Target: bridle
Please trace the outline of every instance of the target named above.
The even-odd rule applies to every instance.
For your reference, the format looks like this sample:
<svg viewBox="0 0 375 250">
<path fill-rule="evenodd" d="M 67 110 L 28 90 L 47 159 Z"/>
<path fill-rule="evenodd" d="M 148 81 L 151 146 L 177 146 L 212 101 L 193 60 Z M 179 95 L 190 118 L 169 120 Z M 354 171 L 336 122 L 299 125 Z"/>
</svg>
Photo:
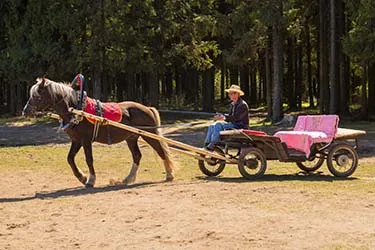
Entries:
<svg viewBox="0 0 375 250">
<path fill-rule="evenodd" d="M 59 100 L 58 101 L 54 101 L 54 103 L 50 105 L 48 105 L 45 107 L 40 111 L 38 112 L 42 113 L 46 111 L 47 109 L 52 107 L 54 110 L 56 106 L 63 102 L 65 102 L 65 98 L 67 97 L 67 94 L 64 96 Z M 30 106 L 31 108 L 32 113 L 36 113 L 36 109 L 35 104 L 30 104 L 30 99 L 29 99 L 26 104 L 25 106 Z M 66 112 L 60 115 L 70 114 L 70 112 Z"/>
</svg>

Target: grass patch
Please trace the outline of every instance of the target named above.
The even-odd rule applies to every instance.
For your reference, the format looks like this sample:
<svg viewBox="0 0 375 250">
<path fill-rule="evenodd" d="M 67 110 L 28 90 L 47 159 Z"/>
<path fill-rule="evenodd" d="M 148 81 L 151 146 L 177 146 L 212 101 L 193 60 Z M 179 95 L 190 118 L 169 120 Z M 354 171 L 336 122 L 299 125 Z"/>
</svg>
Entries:
<svg viewBox="0 0 375 250">
<path fill-rule="evenodd" d="M 281 163 L 277 161 L 267 161 L 268 167 L 264 177 L 258 180 L 254 181 L 255 185 L 264 186 L 280 185 L 291 188 L 302 188 L 308 190 L 330 193 L 351 191 L 349 192 L 373 192 L 375 186 L 374 169 L 375 158 L 366 158 L 362 165 L 360 159 L 360 164 L 352 178 L 344 179 L 334 177 L 329 173 L 325 164 L 318 170 L 322 172 L 318 174 L 308 175 L 298 174 L 300 171 L 294 163 Z M 0 148 L 0 170 L 9 170 L 13 171 L 20 170 L 45 171 L 50 171 L 72 175 L 66 159 L 70 146 L 66 144 L 56 145 L 31 146 L 4 148 Z M 94 164 L 98 177 L 111 178 L 115 179 L 122 178 L 128 174 L 132 163 L 132 157 L 125 143 L 110 146 L 95 144 L 93 148 L 94 158 Z M 243 179 L 239 173 L 236 165 L 227 165 L 221 176 L 213 178 L 206 177 L 200 171 L 196 160 L 186 156 L 173 153 L 173 157 L 175 164 L 176 179 L 186 181 L 201 179 L 200 180 L 227 182 L 249 182 Z M 152 181 L 163 180 L 165 176 L 163 163 L 152 149 L 147 146 L 141 146 L 142 158 L 138 176 L 138 180 L 145 181 Z M 87 173 L 87 169 L 84 157 L 83 150 L 81 150 L 76 157 L 77 164 L 83 171 Z"/>
</svg>

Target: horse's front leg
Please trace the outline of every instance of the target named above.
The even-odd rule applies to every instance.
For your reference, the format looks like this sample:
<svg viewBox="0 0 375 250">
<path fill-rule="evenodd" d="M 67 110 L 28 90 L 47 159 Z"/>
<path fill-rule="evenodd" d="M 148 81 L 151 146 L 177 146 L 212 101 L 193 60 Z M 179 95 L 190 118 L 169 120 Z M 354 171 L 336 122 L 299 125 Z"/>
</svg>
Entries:
<svg viewBox="0 0 375 250">
<path fill-rule="evenodd" d="M 94 168 L 93 163 L 92 146 L 92 142 L 90 141 L 86 142 L 84 142 L 83 145 L 86 161 L 86 162 L 88 166 L 90 175 L 89 178 L 85 184 L 85 187 L 88 188 L 92 187 L 95 185 L 96 177 Z"/>
<path fill-rule="evenodd" d="M 81 183 L 86 184 L 87 180 L 86 176 L 85 176 L 77 166 L 75 162 L 75 157 L 81 147 L 81 143 L 72 141 L 70 150 L 68 154 L 67 160 L 73 172 L 73 173 L 76 177 Z"/>
</svg>

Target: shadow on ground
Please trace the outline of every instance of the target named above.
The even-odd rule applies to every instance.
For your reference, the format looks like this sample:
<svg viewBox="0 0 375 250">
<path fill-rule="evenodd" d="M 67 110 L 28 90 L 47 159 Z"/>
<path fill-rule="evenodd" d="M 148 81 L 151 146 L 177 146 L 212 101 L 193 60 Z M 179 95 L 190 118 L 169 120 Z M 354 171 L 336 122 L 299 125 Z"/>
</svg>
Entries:
<svg viewBox="0 0 375 250">
<path fill-rule="evenodd" d="M 90 194 L 103 193 L 118 191 L 123 190 L 130 190 L 136 188 L 154 185 L 164 183 L 159 181 L 157 182 L 146 182 L 138 183 L 131 185 L 123 185 L 123 184 L 103 186 L 101 187 L 87 188 L 83 187 L 69 188 L 52 191 L 46 192 L 39 192 L 32 196 L 18 197 L 4 198 L 0 198 L 0 203 L 11 203 L 39 199 L 43 200 L 48 199 L 54 199 L 64 197 L 74 197 L 86 195 Z"/>
<path fill-rule="evenodd" d="M 303 174 L 302 172 L 294 175 L 290 175 L 282 174 L 284 175 L 267 174 L 258 179 L 250 180 L 240 177 L 210 177 L 206 176 L 202 177 L 197 177 L 198 179 L 211 181 L 224 182 L 228 183 L 229 182 L 235 183 L 248 182 L 271 182 L 278 181 L 282 182 L 289 181 L 300 181 L 323 182 L 346 181 L 352 181 L 358 179 L 354 177 L 343 178 L 335 177 L 330 175 L 326 175 L 319 173 Z"/>
</svg>

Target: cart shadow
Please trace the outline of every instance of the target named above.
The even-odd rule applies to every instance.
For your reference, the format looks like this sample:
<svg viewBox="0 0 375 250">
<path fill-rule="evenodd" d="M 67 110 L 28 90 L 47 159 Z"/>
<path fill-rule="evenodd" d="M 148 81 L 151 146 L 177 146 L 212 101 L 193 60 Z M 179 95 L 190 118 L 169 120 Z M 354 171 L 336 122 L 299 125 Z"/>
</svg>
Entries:
<svg viewBox="0 0 375 250">
<path fill-rule="evenodd" d="M 358 178 L 352 177 L 348 177 L 344 178 L 321 174 L 322 173 L 314 173 L 308 174 L 302 173 L 298 173 L 293 175 L 284 174 L 280 175 L 272 174 L 267 174 L 258 179 L 250 180 L 246 179 L 242 177 L 207 177 L 209 176 L 201 177 L 197 177 L 198 179 L 211 181 L 224 182 L 238 183 L 247 182 L 264 182 L 281 181 L 279 182 L 288 181 L 305 181 L 324 182 L 345 181 L 349 181 L 358 180 Z"/>
<path fill-rule="evenodd" d="M 164 181 L 157 182 L 146 182 L 138 183 L 131 185 L 117 184 L 119 185 L 111 185 L 99 187 L 89 188 L 82 187 L 70 188 L 63 189 L 47 192 L 38 192 L 33 196 L 18 197 L 4 198 L 0 198 L 0 203 L 10 203 L 26 201 L 40 199 L 40 200 L 55 199 L 63 197 L 75 197 L 93 194 L 102 193 L 112 192 L 124 190 L 128 190 L 142 187 L 151 186 L 157 184 L 164 183 Z"/>
</svg>

